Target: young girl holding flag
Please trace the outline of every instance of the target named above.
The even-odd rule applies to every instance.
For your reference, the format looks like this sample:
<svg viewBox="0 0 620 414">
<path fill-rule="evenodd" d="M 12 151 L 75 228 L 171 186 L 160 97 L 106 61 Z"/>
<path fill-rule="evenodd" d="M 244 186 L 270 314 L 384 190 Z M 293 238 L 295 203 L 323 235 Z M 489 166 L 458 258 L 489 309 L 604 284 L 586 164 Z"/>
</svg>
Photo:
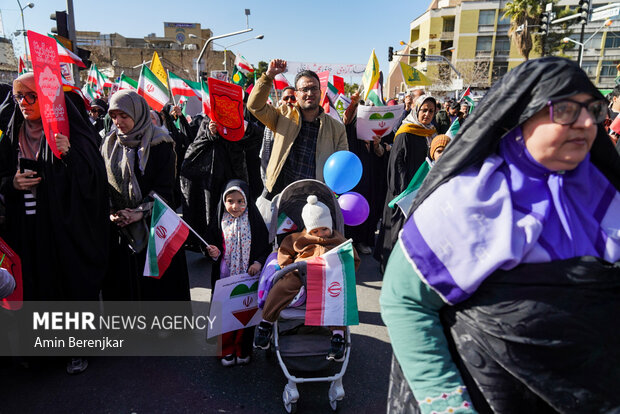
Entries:
<svg viewBox="0 0 620 414">
<path fill-rule="evenodd" d="M 222 202 L 219 206 L 218 216 L 219 218 L 209 233 L 210 245 L 207 249 L 209 255 L 214 261 L 211 274 L 213 288 L 218 279 L 228 276 L 247 273 L 253 276 L 260 272 L 271 249 L 268 239 L 268 233 L 264 222 L 255 204 L 248 198 L 250 191 L 248 184 L 241 180 L 231 180 L 226 184 L 222 197 Z M 221 335 L 221 362 L 223 366 L 231 366 L 237 364 L 244 365 L 250 363 L 254 327 L 229 332 Z"/>
</svg>

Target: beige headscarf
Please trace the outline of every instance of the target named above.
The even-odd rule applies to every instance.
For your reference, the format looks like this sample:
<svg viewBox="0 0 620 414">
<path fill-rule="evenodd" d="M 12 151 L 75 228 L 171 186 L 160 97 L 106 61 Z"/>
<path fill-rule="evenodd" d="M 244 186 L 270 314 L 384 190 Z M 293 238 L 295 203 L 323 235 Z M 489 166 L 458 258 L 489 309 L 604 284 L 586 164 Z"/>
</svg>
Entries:
<svg viewBox="0 0 620 414">
<path fill-rule="evenodd" d="M 150 152 L 150 148 L 163 142 L 174 142 L 167 132 L 161 128 L 154 126 L 150 118 L 150 109 L 145 99 L 134 91 L 128 90 L 122 90 L 114 94 L 110 100 L 109 111 L 122 111 L 132 118 L 134 125 L 133 129 L 125 135 L 115 128 L 106 136 L 101 149 L 106 166 L 109 183 L 111 187 L 111 198 L 112 206 L 117 209 L 126 208 L 135 208 L 140 204 L 143 198 L 134 169 L 136 154 L 140 171 L 144 175 Z"/>
<path fill-rule="evenodd" d="M 36 160 L 39 151 L 41 140 L 43 136 L 43 126 L 41 118 L 34 120 L 25 120 L 19 131 L 18 139 L 19 145 L 20 157 Z M 13 81 L 13 91 L 32 92 L 36 93 L 36 87 L 34 74 L 30 72 L 20 76 Z M 39 105 L 38 100 L 34 105 Z"/>
</svg>

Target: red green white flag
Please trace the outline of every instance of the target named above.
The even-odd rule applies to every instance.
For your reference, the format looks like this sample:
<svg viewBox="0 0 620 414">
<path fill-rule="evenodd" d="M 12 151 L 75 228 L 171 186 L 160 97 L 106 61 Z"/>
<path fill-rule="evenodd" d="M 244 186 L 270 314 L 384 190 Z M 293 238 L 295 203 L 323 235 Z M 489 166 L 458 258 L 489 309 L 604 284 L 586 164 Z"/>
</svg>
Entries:
<svg viewBox="0 0 620 414">
<path fill-rule="evenodd" d="M 371 101 L 376 106 L 385 106 L 383 98 L 383 82 L 382 84 L 383 78 L 381 71 L 379 77 L 373 86 L 370 90 L 367 96 L 367 100 Z"/>
<path fill-rule="evenodd" d="M 28 70 L 24 61 L 20 55 L 18 65 L 18 76 L 20 76 L 23 74 L 28 72 Z"/>
<path fill-rule="evenodd" d="M 202 106 L 203 114 L 208 116 L 211 117 L 211 113 L 210 100 L 208 84 L 203 80 L 201 80 L 201 94 Z"/>
<path fill-rule="evenodd" d="M 128 89 L 137 91 L 138 87 L 138 82 L 135 80 L 121 73 L 120 77 L 118 90 Z"/>
<path fill-rule="evenodd" d="M 172 259 L 182 246 L 189 234 L 189 228 L 170 207 L 167 206 L 159 197 L 155 196 L 152 212 L 150 229 L 148 241 L 147 254 L 143 275 L 145 276 L 159 278 L 165 273 Z"/>
<path fill-rule="evenodd" d="M 346 326 L 359 324 L 359 320 L 356 291 L 356 282 L 352 239 L 324 254 L 307 261 L 307 296 L 305 324 L 311 326 Z"/>
<path fill-rule="evenodd" d="M 254 73 L 254 69 L 251 63 L 244 58 L 244 57 L 240 55 L 236 55 L 235 62 L 234 64 L 237 69 L 245 75 L 248 76 L 253 74 Z"/>
<path fill-rule="evenodd" d="M 475 105 L 475 103 L 471 95 L 470 87 L 468 87 L 466 91 L 464 93 L 461 99 L 467 101 L 470 107 L 469 112 L 470 113 L 471 113 Z"/>
<path fill-rule="evenodd" d="M 67 49 L 62 45 L 58 39 L 54 38 L 57 43 L 57 49 L 60 63 L 66 63 L 75 64 L 80 67 L 85 68 L 87 67 L 83 62 L 80 57 L 79 57 L 71 51 Z"/>
<path fill-rule="evenodd" d="M 173 73 L 169 71 L 168 74 L 168 81 L 172 95 L 177 95 L 189 97 L 194 96 L 200 97 L 200 86 L 197 91 L 194 87 L 190 86 L 190 81 L 182 78 Z"/>
<path fill-rule="evenodd" d="M 280 90 L 284 89 L 285 87 L 290 86 L 289 82 L 283 74 L 277 74 L 274 78 L 274 82 L 273 82 L 275 89 Z"/>
<path fill-rule="evenodd" d="M 156 111 L 161 111 L 166 103 L 169 101 L 169 97 L 168 90 L 155 75 L 146 65 L 143 64 L 138 83 L 138 94 L 144 97 L 150 107 Z"/>
</svg>

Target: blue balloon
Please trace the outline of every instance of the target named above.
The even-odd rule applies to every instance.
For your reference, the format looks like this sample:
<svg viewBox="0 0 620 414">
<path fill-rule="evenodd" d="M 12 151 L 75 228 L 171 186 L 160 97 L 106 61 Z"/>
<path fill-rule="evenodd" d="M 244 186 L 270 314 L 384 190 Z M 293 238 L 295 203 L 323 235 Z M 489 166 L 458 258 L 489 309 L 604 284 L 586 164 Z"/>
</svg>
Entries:
<svg viewBox="0 0 620 414">
<path fill-rule="evenodd" d="M 325 164 L 323 173 L 325 182 L 331 190 L 337 194 L 341 194 L 350 190 L 356 186 L 362 177 L 363 168 L 360 159 L 353 153 L 349 151 L 338 151 L 331 155 L 327 160 Z"/>
</svg>

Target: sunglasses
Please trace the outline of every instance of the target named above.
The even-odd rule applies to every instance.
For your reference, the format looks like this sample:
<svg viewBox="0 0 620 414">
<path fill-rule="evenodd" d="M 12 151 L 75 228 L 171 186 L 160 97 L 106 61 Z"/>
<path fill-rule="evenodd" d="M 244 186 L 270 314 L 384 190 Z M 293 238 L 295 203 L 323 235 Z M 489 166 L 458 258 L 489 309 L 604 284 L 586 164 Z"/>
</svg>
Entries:
<svg viewBox="0 0 620 414">
<path fill-rule="evenodd" d="M 97 108 L 92 108 L 90 112 L 94 114 L 98 114 L 101 115 L 105 114 L 105 111 L 101 109 Z"/>
<path fill-rule="evenodd" d="M 604 121 L 607 114 L 606 101 L 596 99 L 585 102 L 579 102 L 569 99 L 562 99 L 555 101 L 550 101 L 546 104 L 550 107 L 550 118 L 552 122 L 563 125 L 572 125 L 579 118 L 582 108 L 585 108 L 592 117 L 595 123 L 600 123 Z"/>
<path fill-rule="evenodd" d="M 32 105 L 37 101 L 37 94 L 33 92 L 29 92 L 25 94 L 19 94 L 13 95 L 13 98 L 16 103 L 19 104 L 24 100 L 25 100 L 27 104 Z"/>
<path fill-rule="evenodd" d="M 285 102 L 290 100 L 292 102 L 296 102 L 296 98 L 292 95 L 288 95 L 290 96 L 286 96 L 282 97 L 282 100 L 285 101 Z"/>
</svg>

